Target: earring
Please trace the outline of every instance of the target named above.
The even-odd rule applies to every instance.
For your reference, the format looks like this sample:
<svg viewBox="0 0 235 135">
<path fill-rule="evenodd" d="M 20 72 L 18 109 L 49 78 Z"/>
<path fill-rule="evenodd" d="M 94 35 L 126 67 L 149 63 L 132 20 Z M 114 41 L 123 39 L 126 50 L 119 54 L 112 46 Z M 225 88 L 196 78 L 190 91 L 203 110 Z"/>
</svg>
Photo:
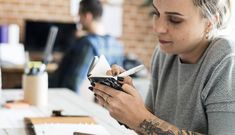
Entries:
<svg viewBox="0 0 235 135">
<path fill-rule="evenodd" d="M 209 30 L 207 29 L 205 35 L 205 37 L 208 41 L 209 37 Z"/>
<path fill-rule="evenodd" d="M 209 37 L 209 34 L 206 34 L 206 38 L 208 41 Z"/>
</svg>

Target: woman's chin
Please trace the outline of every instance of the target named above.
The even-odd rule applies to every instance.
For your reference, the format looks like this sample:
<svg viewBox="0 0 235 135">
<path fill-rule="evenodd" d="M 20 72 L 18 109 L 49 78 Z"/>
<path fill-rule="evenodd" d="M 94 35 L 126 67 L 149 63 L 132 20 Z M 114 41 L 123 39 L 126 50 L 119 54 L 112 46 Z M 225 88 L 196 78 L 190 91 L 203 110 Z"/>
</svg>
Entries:
<svg viewBox="0 0 235 135">
<path fill-rule="evenodd" d="M 175 52 L 172 50 L 172 46 L 171 48 L 159 45 L 160 50 L 165 53 L 169 54 L 173 54 Z"/>
</svg>

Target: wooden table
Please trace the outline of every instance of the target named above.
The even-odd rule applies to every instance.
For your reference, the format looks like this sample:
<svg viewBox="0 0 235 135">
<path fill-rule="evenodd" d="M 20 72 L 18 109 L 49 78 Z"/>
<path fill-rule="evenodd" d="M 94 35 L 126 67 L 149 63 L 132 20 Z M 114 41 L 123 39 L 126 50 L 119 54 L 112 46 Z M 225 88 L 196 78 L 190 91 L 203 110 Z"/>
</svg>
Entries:
<svg viewBox="0 0 235 135">
<path fill-rule="evenodd" d="M 28 110 L 32 109 L 38 115 L 48 116 L 54 108 L 55 109 L 63 109 L 65 113 L 67 113 L 77 115 L 87 115 L 91 116 L 111 134 L 109 135 L 133 135 L 137 134 L 134 131 L 127 129 L 123 126 L 120 126 L 109 114 L 107 110 L 100 106 L 95 103 L 86 100 L 67 89 L 49 89 L 49 102 L 48 107 L 41 108 L 37 108 L 32 106 L 28 108 Z M 15 111 L 17 116 L 17 114 L 23 113 L 19 111 L 26 111 L 22 109 L 20 110 L 19 110 L 0 108 L 0 135 L 26 135 L 23 125 L 23 117 L 12 120 L 8 128 L 4 122 L 4 118 L 7 122 L 7 115 Z M 3 90 L 3 92 L 2 96 L 4 100 L 18 99 L 22 99 L 23 95 L 23 91 L 19 89 L 12 89 L 8 90 Z M 5 117 L 3 111 L 8 112 L 10 113 L 5 113 Z"/>
</svg>

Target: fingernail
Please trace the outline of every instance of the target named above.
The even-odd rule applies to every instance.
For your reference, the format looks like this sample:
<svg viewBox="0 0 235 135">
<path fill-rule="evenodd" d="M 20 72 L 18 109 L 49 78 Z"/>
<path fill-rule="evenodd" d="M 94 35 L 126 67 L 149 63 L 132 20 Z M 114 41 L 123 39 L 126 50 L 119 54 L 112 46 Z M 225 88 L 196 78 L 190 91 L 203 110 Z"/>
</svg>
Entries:
<svg viewBox="0 0 235 135">
<path fill-rule="evenodd" d="M 92 91 L 93 91 L 93 87 L 87 87 Z"/>
<path fill-rule="evenodd" d="M 119 80 L 117 81 L 124 81 L 124 79 L 125 78 L 121 77 L 116 78 Z"/>
<path fill-rule="evenodd" d="M 95 87 L 95 83 L 93 82 L 90 84 L 94 87 Z"/>
</svg>

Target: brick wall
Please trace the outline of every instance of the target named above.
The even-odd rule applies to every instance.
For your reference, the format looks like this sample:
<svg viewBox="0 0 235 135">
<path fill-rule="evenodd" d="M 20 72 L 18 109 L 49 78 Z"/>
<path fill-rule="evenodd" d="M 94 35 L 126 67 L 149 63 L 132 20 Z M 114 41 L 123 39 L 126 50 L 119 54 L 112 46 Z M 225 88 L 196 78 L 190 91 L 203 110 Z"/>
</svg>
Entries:
<svg viewBox="0 0 235 135">
<path fill-rule="evenodd" d="M 150 10 L 150 8 L 140 6 L 143 4 L 143 0 L 125 0 L 123 6 L 123 13 L 124 11 L 123 20 L 123 35 L 121 38 L 125 45 L 126 52 L 129 53 L 135 53 L 146 66 L 149 67 L 152 53 L 155 47 L 156 38 L 154 36 L 152 28 L 152 19 L 150 15 L 149 16 Z"/>
<path fill-rule="evenodd" d="M 64 22 L 72 22 L 73 18 L 70 14 L 70 0 L 0 0 L 0 24 L 8 24 L 15 23 L 19 25 L 21 34 L 20 36 L 21 40 L 23 39 L 24 27 L 24 22 L 26 19 L 35 20 L 42 20 Z M 145 65 L 149 66 L 149 63 L 151 55 L 155 46 L 155 39 L 152 33 L 152 25 L 151 18 L 149 15 L 149 8 L 144 8 L 139 6 L 143 3 L 143 0 L 125 0 L 123 6 L 123 12 L 124 10 L 123 19 L 123 36 L 119 39 L 124 43 L 125 47 L 126 53 L 134 53 L 143 61 Z"/>
<path fill-rule="evenodd" d="M 24 27 L 24 22 L 26 19 L 33 20 L 42 20 L 53 21 L 66 22 L 70 22 L 74 19 L 70 16 L 70 11 L 69 7 L 70 5 L 69 0 L 0 0 L 0 24 L 6 24 L 15 23 L 19 25 L 21 34 L 20 36 L 21 40 L 23 39 Z"/>
</svg>

